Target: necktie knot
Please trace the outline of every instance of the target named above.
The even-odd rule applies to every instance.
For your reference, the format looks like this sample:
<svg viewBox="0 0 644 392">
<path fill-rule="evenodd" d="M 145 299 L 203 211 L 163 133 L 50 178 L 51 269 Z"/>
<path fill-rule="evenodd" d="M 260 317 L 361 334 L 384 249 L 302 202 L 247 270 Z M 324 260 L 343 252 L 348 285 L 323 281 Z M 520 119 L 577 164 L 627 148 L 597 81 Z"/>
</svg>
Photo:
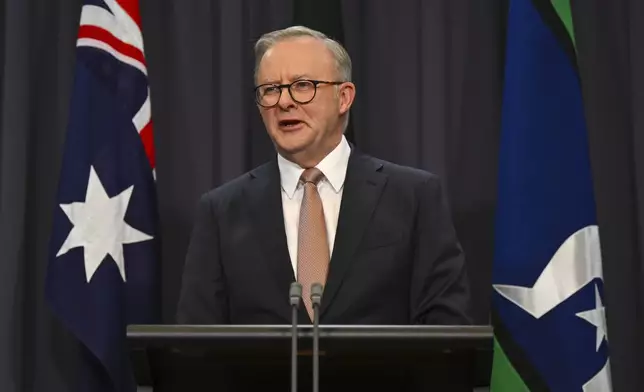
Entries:
<svg viewBox="0 0 644 392">
<path fill-rule="evenodd" d="M 309 168 L 304 171 L 301 176 L 300 179 L 303 183 L 312 183 L 316 185 L 317 185 L 319 181 L 323 178 L 324 178 L 324 174 L 318 169 L 314 167 L 313 168 Z"/>
</svg>

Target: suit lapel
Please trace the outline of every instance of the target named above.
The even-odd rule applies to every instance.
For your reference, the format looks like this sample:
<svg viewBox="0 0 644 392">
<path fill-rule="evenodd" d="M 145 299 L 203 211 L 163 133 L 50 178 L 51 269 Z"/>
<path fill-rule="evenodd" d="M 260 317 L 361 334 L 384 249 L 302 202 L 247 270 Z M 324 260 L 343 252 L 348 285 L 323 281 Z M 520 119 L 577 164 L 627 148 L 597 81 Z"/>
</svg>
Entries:
<svg viewBox="0 0 644 392">
<path fill-rule="evenodd" d="M 321 307 L 321 316 L 328 309 L 341 285 L 346 272 L 351 264 L 355 251 L 361 240 L 379 199 L 387 178 L 385 174 L 380 172 L 382 165 L 354 150 L 350 156 L 343 192 L 338 224 L 335 241 Z"/>
<path fill-rule="evenodd" d="M 278 290 L 283 292 L 283 301 L 287 312 L 289 286 L 295 279 L 287 244 L 284 223 L 279 171 L 276 161 L 271 162 L 258 168 L 249 174 L 254 178 L 246 189 L 245 197 L 248 201 L 250 216 L 257 231 L 257 237 L 258 245 L 262 247 L 264 257 L 272 278 L 278 286 Z M 285 317 L 289 317 L 288 312 Z"/>
</svg>

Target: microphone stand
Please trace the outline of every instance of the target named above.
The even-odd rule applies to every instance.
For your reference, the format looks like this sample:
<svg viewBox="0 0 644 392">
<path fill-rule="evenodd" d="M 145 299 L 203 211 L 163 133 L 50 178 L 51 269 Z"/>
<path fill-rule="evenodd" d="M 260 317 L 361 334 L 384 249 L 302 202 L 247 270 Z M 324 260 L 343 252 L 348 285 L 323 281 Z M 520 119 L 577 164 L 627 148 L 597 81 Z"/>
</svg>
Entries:
<svg viewBox="0 0 644 392">
<path fill-rule="evenodd" d="M 323 290 L 323 286 L 319 283 L 313 283 L 311 287 L 311 299 L 314 319 L 313 322 L 313 392 L 319 392 L 319 310 Z"/>
<path fill-rule="evenodd" d="M 292 313 L 292 327 L 291 332 L 292 336 L 291 343 L 291 392 L 297 392 L 297 373 L 298 369 L 297 362 L 297 356 L 298 352 L 297 343 L 298 334 L 297 332 L 298 314 L 298 310 L 302 294 L 302 286 L 297 282 L 292 282 L 290 288 L 289 294 Z"/>
</svg>

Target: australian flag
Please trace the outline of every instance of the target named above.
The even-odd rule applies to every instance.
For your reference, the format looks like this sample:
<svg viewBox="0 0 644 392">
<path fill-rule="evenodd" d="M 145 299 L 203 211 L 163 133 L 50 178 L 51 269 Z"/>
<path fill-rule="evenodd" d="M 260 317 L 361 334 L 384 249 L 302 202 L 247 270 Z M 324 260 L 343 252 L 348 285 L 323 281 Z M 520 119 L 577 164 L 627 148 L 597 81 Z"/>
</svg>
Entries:
<svg viewBox="0 0 644 392">
<path fill-rule="evenodd" d="M 55 314 L 80 342 L 84 350 L 81 391 L 131 391 L 136 389 L 126 347 L 126 325 L 131 324 L 150 324 L 159 322 L 158 272 L 159 268 L 154 148 L 149 93 L 138 0 L 87 0 L 82 8 L 76 55 L 74 85 L 54 218 L 46 285 L 46 296 Z"/>
<path fill-rule="evenodd" d="M 578 70 L 573 19 L 569 0 L 511 0 L 508 18 L 504 93 L 503 100 L 494 271 L 493 321 L 495 332 L 495 349 L 491 391 L 562 391 L 611 392 L 609 353 L 605 314 L 600 233 L 596 218 L 594 192 L 582 95 L 582 83 Z"/>
</svg>

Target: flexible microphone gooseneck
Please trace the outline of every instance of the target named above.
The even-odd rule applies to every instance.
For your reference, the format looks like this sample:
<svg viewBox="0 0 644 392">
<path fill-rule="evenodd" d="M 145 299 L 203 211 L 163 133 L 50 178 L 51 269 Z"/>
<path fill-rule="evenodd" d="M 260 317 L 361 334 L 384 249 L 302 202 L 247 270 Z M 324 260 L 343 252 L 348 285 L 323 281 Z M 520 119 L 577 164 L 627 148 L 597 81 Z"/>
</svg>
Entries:
<svg viewBox="0 0 644 392">
<path fill-rule="evenodd" d="M 314 317 L 313 324 L 313 392 L 319 392 L 319 307 L 320 307 L 323 290 L 323 286 L 319 283 L 313 283 L 311 286 L 311 299 Z"/>
<path fill-rule="evenodd" d="M 297 342 L 298 315 L 298 311 L 302 295 L 302 286 L 297 282 L 292 282 L 290 288 L 289 294 L 292 313 L 292 329 L 291 352 L 291 392 L 297 392 L 298 387 L 297 382 L 297 373 L 298 369 L 297 362 L 297 357 L 298 353 Z"/>
</svg>

